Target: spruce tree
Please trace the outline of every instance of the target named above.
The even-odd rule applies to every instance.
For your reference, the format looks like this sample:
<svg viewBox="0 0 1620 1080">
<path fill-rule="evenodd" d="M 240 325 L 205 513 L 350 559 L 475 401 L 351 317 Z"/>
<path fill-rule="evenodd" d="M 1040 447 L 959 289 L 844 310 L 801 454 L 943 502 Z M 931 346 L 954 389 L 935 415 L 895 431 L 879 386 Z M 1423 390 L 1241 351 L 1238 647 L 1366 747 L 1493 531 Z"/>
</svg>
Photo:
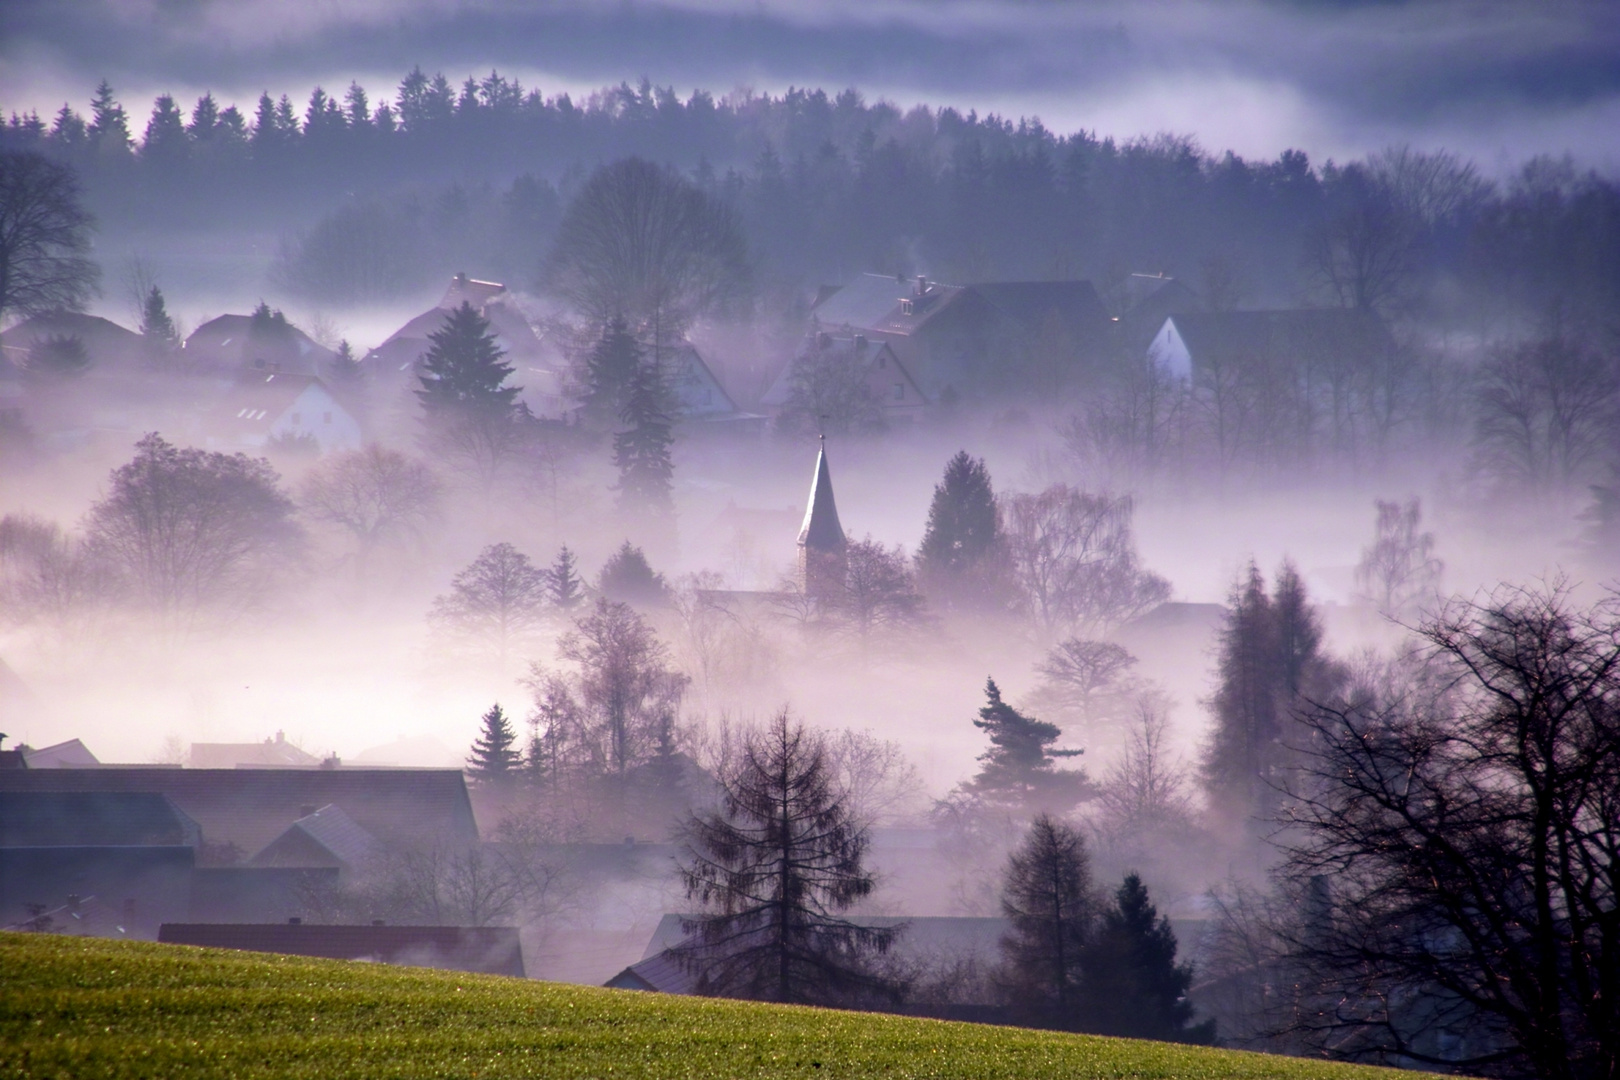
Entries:
<svg viewBox="0 0 1620 1080">
<path fill-rule="evenodd" d="M 488 321 L 466 301 L 448 314 L 442 327 L 429 335 L 431 345 L 423 360 L 424 373 L 420 377 L 421 386 L 416 393 L 430 422 L 446 417 L 471 415 L 504 419 L 512 414 L 521 387 L 504 385 L 515 369 L 506 362 Z"/>
<path fill-rule="evenodd" d="M 673 400 L 666 378 L 657 364 L 643 361 L 634 370 L 620 417 L 624 427 L 613 439 L 614 463 L 619 472 L 618 492 L 620 509 L 658 518 L 673 516 L 672 481 L 674 468 L 671 451 L 673 444 Z"/>
<path fill-rule="evenodd" d="M 598 577 L 598 590 L 609 599 L 640 606 L 655 606 L 665 604 L 669 598 L 669 588 L 664 577 L 652 568 L 643 551 L 626 540 L 605 563 Z"/>
<path fill-rule="evenodd" d="M 980 607 L 992 605 L 1005 587 L 998 572 L 1004 566 L 1004 545 L 990 475 L 982 459 L 974 459 L 963 450 L 948 461 L 942 481 L 935 487 L 925 533 L 917 554 L 918 573 L 930 594 L 951 606 Z"/>
<path fill-rule="evenodd" d="M 1097 907 L 1091 881 L 1089 856 L 1082 836 L 1075 828 L 1043 812 L 1035 818 L 1025 838 L 1010 856 L 1003 883 L 1002 909 L 1011 926 L 1000 942 L 1004 963 L 1001 979 L 1020 1022 L 1036 1026 L 1075 1030 L 1080 1024 L 1082 961 Z"/>
<path fill-rule="evenodd" d="M 1057 811 L 1067 810 L 1088 794 L 1089 782 L 1083 771 L 1059 770 L 1054 767 L 1057 759 L 1082 755 L 1082 750 L 1060 750 L 1052 746 L 1062 734 L 1058 726 L 1024 715 L 1003 701 L 997 685 L 991 677 L 986 684 L 987 701 L 974 725 L 989 734 L 991 747 L 977 759 L 982 763 L 979 773 L 966 785 L 969 791 L 997 802 Z"/>
<path fill-rule="evenodd" d="M 176 347 L 179 343 L 176 327 L 166 309 L 165 299 L 158 286 L 153 285 L 144 302 L 140 332 L 151 344 L 164 349 Z"/>
<path fill-rule="evenodd" d="M 1135 873 L 1127 874 L 1111 905 L 1104 908 L 1095 929 L 1081 954 L 1080 1024 L 1086 1032 L 1113 1036 L 1199 1044 L 1213 1043 L 1215 1021 L 1192 1024 L 1194 1009 L 1186 996 L 1192 980 L 1191 964 L 1176 964 L 1177 940 L 1168 918 L 1159 916 L 1145 885 Z"/>
<path fill-rule="evenodd" d="M 581 405 L 582 420 L 589 426 L 600 430 L 611 429 L 616 425 L 628 399 L 629 389 L 643 361 L 643 352 L 623 318 L 615 315 L 604 328 L 602 336 L 586 359 L 584 375 L 584 393 Z"/>
<path fill-rule="evenodd" d="M 571 550 L 565 544 L 560 550 L 552 565 L 547 571 L 547 595 L 552 605 L 565 613 L 575 608 L 583 597 L 584 584 L 578 574 L 577 559 Z"/>
<path fill-rule="evenodd" d="M 332 378 L 339 382 L 353 382 L 363 375 L 363 367 L 347 338 L 339 341 L 335 356 L 330 365 Z"/>
<path fill-rule="evenodd" d="M 502 707 L 497 703 L 481 717 L 483 725 L 480 736 L 473 745 L 471 755 L 468 760 L 468 771 L 475 783 L 486 784 L 505 783 L 515 778 L 522 756 L 514 747 L 517 738 Z"/>
</svg>

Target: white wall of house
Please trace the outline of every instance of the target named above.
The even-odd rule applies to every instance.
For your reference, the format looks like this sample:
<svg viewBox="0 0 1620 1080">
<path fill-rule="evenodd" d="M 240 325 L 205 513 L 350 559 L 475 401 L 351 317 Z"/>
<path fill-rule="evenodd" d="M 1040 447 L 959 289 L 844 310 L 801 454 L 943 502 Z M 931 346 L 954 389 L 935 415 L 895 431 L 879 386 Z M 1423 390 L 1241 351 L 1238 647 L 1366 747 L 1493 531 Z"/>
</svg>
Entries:
<svg viewBox="0 0 1620 1080">
<path fill-rule="evenodd" d="M 322 387 L 311 383 L 273 422 L 268 433 L 269 438 L 309 435 L 315 438 L 323 452 L 357 448 L 362 445 L 363 436 L 357 421 Z"/>
<path fill-rule="evenodd" d="M 1162 372 L 1178 379 L 1191 379 L 1192 365 L 1190 352 L 1175 325 L 1174 317 L 1167 319 L 1149 346 L 1148 357 Z"/>
</svg>

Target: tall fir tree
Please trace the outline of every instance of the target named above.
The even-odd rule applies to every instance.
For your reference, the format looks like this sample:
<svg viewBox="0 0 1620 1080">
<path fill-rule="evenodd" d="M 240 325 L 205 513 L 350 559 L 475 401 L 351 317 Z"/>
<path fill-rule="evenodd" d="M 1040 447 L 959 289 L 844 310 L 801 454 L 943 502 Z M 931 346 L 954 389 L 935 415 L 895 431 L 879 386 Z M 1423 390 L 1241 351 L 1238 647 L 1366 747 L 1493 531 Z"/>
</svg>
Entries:
<svg viewBox="0 0 1620 1080">
<path fill-rule="evenodd" d="M 149 343 L 166 349 L 176 347 L 179 343 L 177 329 L 166 308 L 165 298 L 158 286 L 153 285 L 144 301 L 140 333 Z"/>
<path fill-rule="evenodd" d="M 583 377 L 584 386 L 581 402 L 581 418 L 588 426 L 600 430 L 610 430 L 617 426 L 637 371 L 643 364 L 643 352 L 623 317 L 615 316 L 604 328 L 602 336 L 587 357 Z"/>
<path fill-rule="evenodd" d="M 565 613 L 571 612 L 583 599 L 584 585 L 578 573 L 577 558 L 565 544 L 560 550 L 552 565 L 547 571 L 547 595 L 552 606 Z"/>
<path fill-rule="evenodd" d="M 674 468 L 672 456 L 674 404 L 666 376 L 656 363 L 643 360 L 634 370 L 620 415 L 623 429 L 613 437 L 614 463 L 619 472 L 618 492 L 620 509 L 657 519 L 673 517 L 672 481 Z"/>
<path fill-rule="evenodd" d="M 104 155 L 124 158 L 130 153 L 132 142 L 128 124 L 128 116 L 122 105 L 117 102 L 110 84 L 104 79 L 99 85 L 92 103 L 92 119 L 87 132 L 88 140 L 92 148 Z"/>
<path fill-rule="evenodd" d="M 1186 999 L 1193 975 L 1191 964 L 1176 964 L 1177 940 L 1168 918 L 1159 916 L 1139 875 L 1128 873 L 1110 905 L 1106 906 L 1081 954 L 1081 989 L 1079 1010 L 1084 1031 L 1111 1036 L 1199 1044 L 1213 1043 L 1215 1035 L 1215 1021 L 1193 1024 L 1194 1006 Z"/>
<path fill-rule="evenodd" d="M 1035 817 L 1026 836 L 1010 856 L 1003 880 L 1002 909 L 1010 928 L 1001 941 L 1003 987 L 1020 1021 L 1029 1025 L 1074 1030 L 1080 1026 L 1082 960 L 1096 914 L 1097 903 L 1092 886 L 1089 855 L 1083 837 L 1075 828 L 1043 812 Z"/>
<path fill-rule="evenodd" d="M 992 677 L 986 681 L 986 701 L 973 725 L 988 733 L 992 746 L 977 759 L 982 763 L 979 772 L 966 786 L 969 791 L 999 803 L 1062 812 L 1071 808 L 1089 794 L 1090 782 L 1083 771 L 1055 769 L 1057 759 L 1079 756 L 1083 750 L 1057 749 L 1052 746 L 1062 734 L 1058 726 L 1024 715 L 1003 700 L 998 686 Z"/>
<path fill-rule="evenodd" d="M 474 742 L 468 762 L 468 771 L 476 784 L 503 784 L 517 778 L 522 755 L 515 747 L 517 737 L 502 707 L 497 703 L 480 718 L 483 724 L 479 738 Z"/>
<path fill-rule="evenodd" d="M 1268 820 L 1276 809 L 1279 786 L 1293 756 L 1290 746 L 1292 710 L 1305 698 L 1321 699 L 1342 681 L 1341 668 L 1322 652 L 1320 622 L 1297 571 L 1286 561 L 1269 596 L 1264 578 L 1252 562 L 1233 589 L 1219 647 L 1219 684 L 1209 703 L 1216 719 L 1201 761 L 1201 774 L 1212 811 L 1230 822 Z"/>
<path fill-rule="evenodd" d="M 442 328 L 429 334 L 431 345 L 424 359 L 417 396 L 421 404 L 429 442 L 442 452 L 461 459 L 478 475 L 487 493 L 502 462 L 520 446 L 527 409 L 516 400 L 522 388 L 505 382 L 514 370 L 505 360 L 488 321 L 466 301 L 447 315 Z"/>
<path fill-rule="evenodd" d="M 1004 542 L 990 475 L 983 460 L 970 457 L 963 449 L 948 462 L 941 483 L 935 487 L 925 532 L 917 553 L 918 574 L 929 595 L 948 606 L 982 608 L 995 605 L 1007 595 Z"/>
</svg>

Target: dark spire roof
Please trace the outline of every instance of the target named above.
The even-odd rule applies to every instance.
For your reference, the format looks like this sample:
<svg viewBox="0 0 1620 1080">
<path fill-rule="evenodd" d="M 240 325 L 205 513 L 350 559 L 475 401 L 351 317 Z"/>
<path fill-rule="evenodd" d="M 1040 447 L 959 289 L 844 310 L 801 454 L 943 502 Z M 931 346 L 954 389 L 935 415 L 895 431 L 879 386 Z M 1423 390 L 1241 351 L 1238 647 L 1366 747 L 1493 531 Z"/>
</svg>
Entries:
<svg viewBox="0 0 1620 1080">
<path fill-rule="evenodd" d="M 846 539 L 840 524 L 834 500 L 823 435 L 818 456 L 816 474 L 812 486 L 802 527 L 797 541 L 800 546 L 818 550 L 837 550 L 845 547 Z"/>
</svg>

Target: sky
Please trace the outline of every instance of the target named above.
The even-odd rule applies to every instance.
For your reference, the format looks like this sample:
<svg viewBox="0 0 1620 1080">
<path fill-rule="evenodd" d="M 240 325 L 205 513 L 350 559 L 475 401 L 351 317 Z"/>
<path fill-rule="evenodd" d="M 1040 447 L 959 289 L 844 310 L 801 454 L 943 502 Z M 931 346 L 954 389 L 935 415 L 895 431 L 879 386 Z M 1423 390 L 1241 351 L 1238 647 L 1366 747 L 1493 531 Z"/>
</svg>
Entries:
<svg viewBox="0 0 1620 1080">
<path fill-rule="evenodd" d="M 357 78 L 377 100 L 414 64 L 459 79 L 494 68 L 551 94 L 581 92 L 644 76 L 679 90 L 779 92 L 789 86 L 848 87 L 907 106 L 920 102 L 1039 119 L 1059 133 L 1085 129 L 1119 138 L 1166 131 L 1192 135 L 1207 149 L 1268 158 L 1290 147 L 1342 161 L 1399 142 L 1458 151 L 1490 174 L 1506 174 L 1531 155 L 1573 153 L 1582 164 L 1620 173 L 1620 5 L 1603 2 L 1354 2 L 940 0 L 623 0 L 619 2 L 475 0 L 8 0 L 0 6 L 0 109 L 52 112 L 68 100 L 84 111 L 95 83 L 107 77 L 142 127 L 153 96 L 167 90 L 187 103 L 205 91 L 247 106 L 265 89 L 302 99 L 316 83 L 338 90 Z"/>
</svg>

